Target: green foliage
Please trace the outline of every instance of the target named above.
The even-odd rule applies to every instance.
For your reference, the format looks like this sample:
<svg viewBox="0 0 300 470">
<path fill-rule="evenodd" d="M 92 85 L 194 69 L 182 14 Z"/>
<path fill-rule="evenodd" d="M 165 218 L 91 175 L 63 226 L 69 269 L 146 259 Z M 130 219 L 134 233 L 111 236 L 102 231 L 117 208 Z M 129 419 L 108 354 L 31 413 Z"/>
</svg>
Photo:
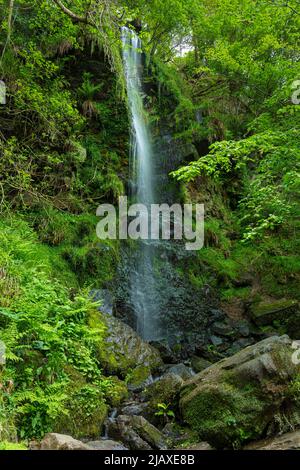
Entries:
<svg viewBox="0 0 300 470">
<path fill-rule="evenodd" d="M 0 337 L 6 346 L 6 362 L 1 379 L 2 385 L 0 403 L 8 417 L 12 414 L 18 428 L 18 433 L 21 438 L 41 437 L 44 433 L 53 430 L 58 417 L 69 416 L 72 410 L 69 404 L 69 387 L 74 388 L 74 377 L 73 370 L 77 371 L 76 383 L 80 373 L 83 378 L 84 384 L 76 400 L 88 401 L 90 407 L 81 407 L 81 420 L 87 419 L 94 412 L 89 408 L 99 406 L 105 411 L 105 395 L 114 396 L 115 381 L 102 377 L 101 366 L 96 358 L 95 349 L 106 328 L 104 324 L 94 328 L 88 326 L 87 320 L 90 313 L 96 306 L 85 292 L 78 292 L 75 296 L 56 278 L 51 259 L 42 257 L 43 250 L 34 233 L 24 221 L 1 221 L 0 257 L 2 294 L 0 304 Z M 87 400 L 86 394 L 97 394 L 94 400 Z M 89 425 L 85 430 L 88 436 Z M 68 364 L 72 369 L 65 368 Z"/>
<path fill-rule="evenodd" d="M 3 441 L 1 442 L 0 443 L 0 450 L 11 450 L 15 451 L 20 450 L 22 451 L 27 450 L 26 443 L 18 442 L 18 443 Z"/>
<path fill-rule="evenodd" d="M 196 11 L 198 15 L 193 23 L 195 54 L 190 53 L 178 61 L 178 68 L 187 81 L 195 106 L 199 106 L 204 116 L 203 125 L 209 130 L 208 137 L 212 143 L 208 154 L 172 173 L 177 180 L 187 183 L 202 175 L 206 175 L 229 187 L 229 195 L 238 201 L 237 215 L 240 222 L 241 237 L 245 243 L 261 242 L 286 227 L 290 226 L 290 234 L 295 228 L 295 221 L 299 215 L 297 200 L 299 193 L 299 106 L 291 105 L 292 83 L 299 76 L 299 65 L 295 57 L 294 45 L 297 40 L 297 31 L 299 24 L 296 2 L 289 2 L 285 5 L 277 5 L 271 2 L 259 3 L 254 8 L 253 1 L 243 0 L 243 2 L 203 2 Z"/>
<path fill-rule="evenodd" d="M 175 419 L 175 414 L 170 408 L 171 403 L 167 404 L 163 403 L 158 403 L 157 406 L 157 410 L 154 415 L 162 419 L 163 421 L 168 422 L 170 418 L 173 419 Z"/>
<path fill-rule="evenodd" d="M 176 266 L 177 270 L 187 274 L 192 284 L 199 290 L 208 285 L 219 288 L 222 301 L 245 300 L 253 295 L 251 287 L 235 287 L 244 276 L 250 276 L 259 286 L 260 294 L 299 299 L 299 242 L 296 236 L 299 225 L 299 106 L 291 104 L 292 84 L 300 75 L 298 51 L 300 19 L 297 0 L 285 2 L 242 0 L 161 0 L 73 1 L 67 5 L 81 19 L 75 22 L 52 1 L 40 0 L 30 3 L 25 0 L 15 0 L 9 24 L 9 2 L 0 0 L 0 76 L 7 84 L 7 104 L 0 107 L 0 210 L 3 217 L 0 223 L 0 337 L 7 345 L 7 364 L 0 373 L 0 439 L 4 448 L 15 445 L 16 433 L 25 438 L 38 437 L 58 426 L 58 419 L 73 435 L 98 434 L 94 417 L 100 425 L 107 413 L 107 404 L 117 406 L 126 394 L 124 383 L 102 375 L 101 364 L 125 365 L 127 361 L 101 350 L 106 327 L 101 319 L 91 322 L 96 307 L 87 294 L 91 286 L 101 287 L 111 283 L 118 260 L 118 243 L 97 241 L 95 209 L 100 202 L 114 202 L 126 191 L 124 182 L 128 180 L 128 122 L 126 105 L 119 99 L 125 95 L 121 52 L 120 26 L 140 23 L 148 74 L 146 102 L 152 124 L 162 119 L 172 123 L 173 134 L 199 149 L 199 159 L 172 173 L 191 202 L 205 200 L 207 210 L 205 246 L 187 265 Z M 238 444 L 251 436 L 222 410 L 216 420 L 224 421 Z M 136 370 L 121 370 L 128 381 L 141 381 L 148 372 L 140 365 Z M 156 415 L 165 419 L 174 417 L 167 403 L 160 403 Z M 207 397 L 199 406 L 204 417 L 213 397 Z M 201 153 L 203 140 L 210 145 L 208 155 Z M 88 287 L 80 292 L 79 285 Z"/>
</svg>

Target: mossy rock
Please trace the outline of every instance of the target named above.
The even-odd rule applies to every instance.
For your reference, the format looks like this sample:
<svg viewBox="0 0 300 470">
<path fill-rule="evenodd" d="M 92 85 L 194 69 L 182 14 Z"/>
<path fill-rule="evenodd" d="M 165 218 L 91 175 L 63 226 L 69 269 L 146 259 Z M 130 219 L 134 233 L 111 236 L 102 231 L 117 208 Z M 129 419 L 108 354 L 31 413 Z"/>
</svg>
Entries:
<svg viewBox="0 0 300 470">
<path fill-rule="evenodd" d="M 147 381 L 151 375 L 151 369 L 149 366 L 139 365 L 127 374 L 125 379 L 128 386 L 130 390 L 136 390 L 140 389 L 143 385 L 145 385 Z"/>
<path fill-rule="evenodd" d="M 284 432 L 287 425 L 300 425 L 300 415 L 298 401 L 300 397 L 300 388 L 290 389 L 300 371 L 300 366 L 292 362 L 293 349 L 291 340 L 286 336 L 279 337 L 275 336 L 248 347 L 231 357 L 218 362 L 186 382 L 181 391 L 180 407 L 183 419 L 197 432 L 201 440 L 207 441 L 215 448 L 238 448 L 245 441 L 259 439 L 267 432 Z"/>
<path fill-rule="evenodd" d="M 141 339 L 133 329 L 113 316 L 103 314 L 94 310 L 89 317 L 89 326 L 103 332 L 96 344 L 96 352 L 98 360 L 105 371 L 108 375 L 116 374 L 123 378 L 127 377 L 129 370 L 133 375 L 134 381 L 140 380 L 144 380 L 145 376 L 157 370 L 162 365 L 162 361 L 157 350 Z M 137 369 L 134 377 L 133 371 Z"/>
<path fill-rule="evenodd" d="M 193 356 L 191 360 L 191 364 L 194 371 L 198 373 L 204 370 L 212 365 L 212 362 L 211 362 L 204 358 L 199 356 Z"/>
<path fill-rule="evenodd" d="M 126 383 L 118 378 L 119 377 L 110 377 L 109 380 L 111 381 L 112 385 L 106 394 L 106 400 L 108 404 L 115 408 L 119 407 L 123 401 L 127 398 L 128 398 L 128 391 Z"/>
<path fill-rule="evenodd" d="M 66 365 L 64 370 L 69 379 L 69 383 L 66 389 L 67 398 L 64 404 L 65 413 L 59 416 L 53 426 L 53 432 L 64 434 L 68 434 L 76 438 L 98 438 L 100 432 L 108 413 L 108 405 L 105 403 L 111 399 L 112 404 L 115 400 L 118 404 L 121 395 L 119 388 L 118 378 L 115 380 L 111 378 L 115 383 L 109 389 L 109 397 L 103 394 L 103 392 L 98 386 L 88 383 L 84 375 L 71 365 Z"/>
<path fill-rule="evenodd" d="M 166 436 L 171 447 L 169 448 L 187 449 L 199 442 L 198 434 L 189 427 L 180 425 L 180 424 L 174 421 L 170 421 L 164 426 L 163 430 L 163 434 Z"/>
<path fill-rule="evenodd" d="M 71 435 L 75 438 L 98 438 L 101 433 L 102 428 L 108 412 L 108 408 L 105 402 L 102 392 L 95 385 L 85 385 L 72 392 L 70 390 L 70 396 L 65 405 L 67 413 L 59 417 L 56 424 L 53 426 L 54 432 L 58 433 Z"/>
<path fill-rule="evenodd" d="M 253 304 L 250 308 L 250 315 L 255 324 L 259 326 L 273 325 L 278 328 L 281 328 L 291 336 L 295 338 L 300 336 L 300 313 L 299 302 L 292 300 L 280 299 L 282 300 L 268 301 L 263 301 Z"/>
<path fill-rule="evenodd" d="M 158 404 L 164 404 L 168 406 L 168 410 L 172 411 L 176 413 L 178 409 L 179 397 L 179 393 L 182 386 L 184 382 L 181 377 L 173 373 L 166 373 L 159 379 L 151 384 L 145 389 L 143 393 L 143 397 L 147 402 L 147 406 L 145 410 L 145 415 L 150 422 L 157 424 L 160 422 L 160 418 L 154 414 L 159 411 Z"/>
<path fill-rule="evenodd" d="M 146 450 L 157 449 L 162 450 L 167 448 L 167 444 L 165 438 L 161 432 L 150 423 L 142 416 L 135 416 L 119 415 L 116 419 L 109 423 L 109 435 L 115 439 L 122 442 L 132 450 Z"/>
</svg>

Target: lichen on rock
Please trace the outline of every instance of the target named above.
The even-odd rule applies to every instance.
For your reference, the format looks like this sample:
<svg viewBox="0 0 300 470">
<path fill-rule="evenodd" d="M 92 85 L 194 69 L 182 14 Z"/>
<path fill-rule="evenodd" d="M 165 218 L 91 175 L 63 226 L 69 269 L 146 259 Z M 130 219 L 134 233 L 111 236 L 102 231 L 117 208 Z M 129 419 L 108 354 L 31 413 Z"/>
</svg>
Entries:
<svg viewBox="0 0 300 470">
<path fill-rule="evenodd" d="M 185 384 L 181 391 L 180 406 L 183 418 L 192 428 L 198 432 L 200 438 L 207 441 L 212 445 L 218 448 L 237 448 L 245 441 L 261 438 L 266 433 L 284 432 L 292 425 L 300 424 L 300 416 L 298 402 L 298 389 L 291 393 L 291 385 L 300 372 L 300 366 L 292 363 L 292 342 L 288 336 L 274 336 L 248 347 L 231 357 L 220 361 L 197 375 Z M 286 420 L 277 420 L 284 415 Z M 278 422 L 280 429 L 276 428 Z"/>
</svg>

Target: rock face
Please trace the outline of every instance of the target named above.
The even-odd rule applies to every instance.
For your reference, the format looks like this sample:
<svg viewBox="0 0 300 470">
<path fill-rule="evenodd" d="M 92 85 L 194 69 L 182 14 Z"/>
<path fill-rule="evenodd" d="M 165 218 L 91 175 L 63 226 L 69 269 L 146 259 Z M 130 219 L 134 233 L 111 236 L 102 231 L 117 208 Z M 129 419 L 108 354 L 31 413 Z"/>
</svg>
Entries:
<svg viewBox="0 0 300 470">
<path fill-rule="evenodd" d="M 118 374 L 127 378 L 128 384 L 137 387 L 146 382 L 151 373 L 156 370 L 162 365 L 162 361 L 157 350 L 141 339 L 133 329 L 115 317 L 108 315 L 104 315 L 99 312 L 91 315 L 90 320 L 91 325 L 102 328 L 103 322 L 107 325 L 104 340 L 99 341 L 97 352 L 98 357 L 101 364 L 107 373 L 112 374 Z M 132 372 L 128 375 L 129 369 Z"/>
<path fill-rule="evenodd" d="M 56 433 L 48 433 L 43 439 L 40 444 L 40 450 L 92 450 L 89 446 L 85 444 L 80 441 L 76 440 L 70 436 Z"/>
<path fill-rule="evenodd" d="M 132 450 L 148 450 L 157 449 L 161 450 L 166 449 L 166 442 L 161 432 L 141 416 L 133 416 L 119 415 L 114 421 L 110 423 L 108 431 L 109 435 L 121 441 Z"/>
<path fill-rule="evenodd" d="M 244 447 L 244 450 L 300 450 L 300 430 L 284 434 L 280 436 L 273 438 L 263 440 L 252 443 Z"/>
<path fill-rule="evenodd" d="M 222 360 L 203 371 L 190 380 L 186 382 L 181 391 L 180 408 L 184 419 L 199 435 L 201 439 L 207 441 L 216 448 L 239 447 L 243 441 L 259 439 L 267 433 L 271 434 L 279 431 L 283 432 L 290 429 L 285 427 L 300 423 L 300 413 L 298 401 L 300 397 L 299 376 L 300 366 L 293 363 L 292 356 L 295 351 L 291 348 L 292 342 L 288 336 L 274 336 L 248 347 L 231 357 Z"/>
<path fill-rule="evenodd" d="M 269 301 L 264 301 L 252 304 L 249 311 L 250 316 L 254 323 L 259 326 L 271 325 L 274 322 L 285 328 L 285 331 L 294 338 L 300 337 L 300 313 L 299 302 L 292 300 L 287 300 L 284 299 L 271 302 Z"/>
</svg>

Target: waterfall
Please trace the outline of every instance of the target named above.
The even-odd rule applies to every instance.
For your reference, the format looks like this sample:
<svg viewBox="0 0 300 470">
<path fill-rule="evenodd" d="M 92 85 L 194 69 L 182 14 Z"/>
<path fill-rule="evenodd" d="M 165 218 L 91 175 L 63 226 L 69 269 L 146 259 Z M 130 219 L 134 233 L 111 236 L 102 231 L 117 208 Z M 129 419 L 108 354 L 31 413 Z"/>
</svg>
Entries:
<svg viewBox="0 0 300 470">
<path fill-rule="evenodd" d="M 141 203 L 149 208 L 154 201 L 154 156 L 150 132 L 143 100 L 143 68 L 140 38 L 130 29 L 123 27 L 122 32 L 123 56 L 129 110 L 131 122 L 131 143 L 130 166 L 132 193 L 132 200 L 136 203 Z M 131 284 L 130 289 L 131 301 L 134 311 L 136 322 L 136 330 L 145 340 L 154 340 L 160 337 L 159 318 L 159 293 L 155 271 L 153 249 L 151 240 L 138 240 L 135 249 L 135 268 L 131 273 L 130 280 Z"/>
</svg>

